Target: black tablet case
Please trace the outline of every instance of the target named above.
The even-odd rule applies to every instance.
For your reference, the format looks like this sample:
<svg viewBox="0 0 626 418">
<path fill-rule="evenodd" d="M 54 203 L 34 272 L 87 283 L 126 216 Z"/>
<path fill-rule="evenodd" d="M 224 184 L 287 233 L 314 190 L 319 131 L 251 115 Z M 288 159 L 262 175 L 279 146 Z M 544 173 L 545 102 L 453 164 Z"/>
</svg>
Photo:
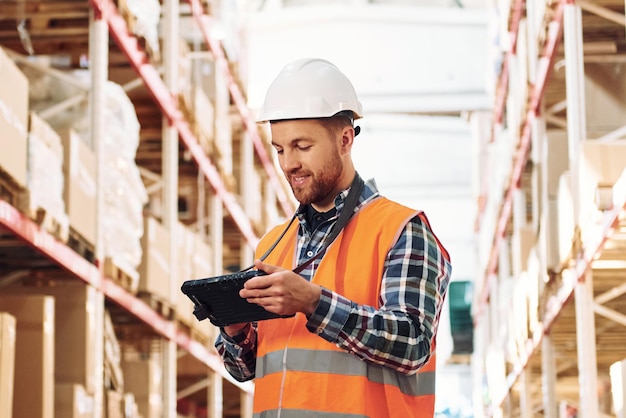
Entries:
<svg viewBox="0 0 626 418">
<path fill-rule="evenodd" d="M 248 302 L 239 296 L 239 292 L 243 287 L 244 283 L 249 279 L 266 273 L 259 270 L 248 270 L 248 271 L 220 276 L 185 281 L 180 290 L 191 299 L 196 306 L 201 306 L 205 309 L 211 323 L 216 326 L 221 327 L 228 325 L 284 317 L 267 311 L 259 305 Z"/>
</svg>

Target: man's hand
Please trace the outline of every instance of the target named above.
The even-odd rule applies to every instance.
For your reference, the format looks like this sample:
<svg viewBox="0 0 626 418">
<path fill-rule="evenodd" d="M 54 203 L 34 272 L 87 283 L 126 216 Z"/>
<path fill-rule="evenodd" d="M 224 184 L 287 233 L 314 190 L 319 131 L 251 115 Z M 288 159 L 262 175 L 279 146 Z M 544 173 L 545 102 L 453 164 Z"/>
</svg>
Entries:
<svg viewBox="0 0 626 418">
<path fill-rule="evenodd" d="M 248 280 L 240 292 L 240 296 L 249 302 L 258 304 L 268 311 L 281 315 L 290 315 L 300 312 L 309 315 L 316 309 L 321 295 L 321 288 L 292 271 L 264 263 L 257 259 L 254 263 L 257 269 L 265 271 L 268 275 L 258 276 Z"/>
</svg>

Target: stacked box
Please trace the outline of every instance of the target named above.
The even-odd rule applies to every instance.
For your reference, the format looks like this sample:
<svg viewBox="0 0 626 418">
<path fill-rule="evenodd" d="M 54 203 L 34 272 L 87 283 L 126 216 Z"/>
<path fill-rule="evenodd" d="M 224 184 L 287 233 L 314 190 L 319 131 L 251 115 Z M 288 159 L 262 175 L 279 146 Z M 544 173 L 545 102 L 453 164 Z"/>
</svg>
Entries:
<svg viewBox="0 0 626 418">
<path fill-rule="evenodd" d="M 98 366 L 96 362 L 94 337 L 95 333 L 96 315 L 95 309 L 97 298 L 97 293 L 96 289 L 81 282 L 71 283 L 66 285 L 49 288 L 48 293 L 56 298 L 55 319 L 56 340 L 55 345 L 55 377 L 57 382 L 76 383 L 83 385 L 88 394 L 94 394 L 98 383 L 95 379 L 95 371 Z"/>
<path fill-rule="evenodd" d="M 64 129 L 59 131 L 63 146 L 63 165 L 64 185 L 63 192 L 66 211 L 68 215 L 70 226 L 88 242 L 95 246 L 96 232 L 96 210 L 97 206 L 96 193 L 96 156 L 86 143 L 82 141 L 77 133 L 71 129 Z"/>
<path fill-rule="evenodd" d="M 55 302 L 53 297 L 41 295 L 10 295 L 2 294 L 0 298 L 0 311 L 8 312 L 16 318 L 15 370 L 13 404 L 13 417 L 41 418 L 54 418 L 54 349 L 55 327 Z"/>
<path fill-rule="evenodd" d="M 59 418 L 89 418 L 94 416 L 94 398 L 86 392 L 82 385 L 69 383 L 57 383 L 55 386 L 55 416 Z"/>
<path fill-rule="evenodd" d="M 211 247 L 204 240 L 200 235 L 194 233 L 194 247 L 193 247 L 191 264 L 192 272 L 192 277 L 197 278 L 203 278 L 212 276 L 216 274 L 212 265 L 213 256 Z M 218 330 L 209 320 L 197 321 L 198 320 L 192 322 L 194 329 L 208 341 L 212 342 L 217 334 Z"/>
<path fill-rule="evenodd" d="M 193 303 L 180 289 L 184 281 L 197 278 L 192 268 L 192 259 L 194 256 L 194 251 L 195 233 L 182 223 L 177 223 L 176 238 L 178 245 L 178 249 L 177 254 L 178 258 L 177 262 L 178 270 L 178 291 L 176 292 L 174 300 L 176 305 L 176 317 L 181 321 L 188 326 L 192 326 L 195 320 L 193 313 L 194 308 Z"/>
<path fill-rule="evenodd" d="M 548 221 L 551 228 L 548 237 L 550 243 L 547 247 L 548 261 L 553 261 L 553 264 L 547 264 L 551 267 L 555 267 L 554 260 L 557 266 L 566 262 L 571 258 L 572 245 L 575 238 L 575 230 L 577 221 L 574 216 L 574 204 L 571 181 L 571 175 L 569 171 L 562 174 L 560 178 L 557 199 L 548 201 L 549 205 L 547 209 L 548 217 Z"/>
<path fill-rule="evenodd" d="M 141 240 L 142 252 L 142 256 L 141 263 L 139 267 L 139 280 L 138 291 L 148 293 L 157 299 L 164 302 L 169 301 L 170 289 L 170 258 L 169 253 L 170 237 L 170 233 L 159 221 L 152 217 L 148 216 L 144 218 L 144 233 Z"/>
<path fill-rule="evenodd" d="M 13 416 L 13 404 L 14 382 L 16 331 L 16 321 L 15 317 L 7 313 L 0 312 L 0 417 L 9 417 Z"/>
<path fill-rule="evenodd" d="M 55 298 L 54 327 L 55 331 L 54 348 L 55 357 L 54 371 L 55 383 L 80 384 L 89 395 L 93 395 L 96 389 L 95 372 L 97 366 L 95 354 L 95 307 L 97 296 L 96 288 L 76 280 L 65 281 L 55 282 L 55 285 L 34 287 L 30 286 L 11 288 L 10 293 L 16 296 L 35 295 L 45 295 Z"/>
<path fill-rule="evenodd" d="M 10 58 L 2 48 L 0 48 L 0 93 L 0 148 L 0 171 L 6 172 L 19 187 L 25 188 L 27 184 L 27 152 L 29 83 L 26 77 Z"/>
<path fill-rule="evenodd" d="M 569 149 L 567 131 L 549 130 L 547 133 L 546 150 L 547 154 L 546 159 L 546 175 L 548 198 L 553 199 L 557 197 L 561 175 L 569 169 Z"/>
<path fill-rule="evenodd" d="M 523 225 L 513 231 L 511 238 L 512 271 L 512 274 L 517 277 L 523 272 L 527 270 L 528 259 L 531 249 L 535 246 L 537 237 L 533 225 Z"/>
<path fill-rule="evenodd" d="M 158 351 L 142 352 L 135 351 L 129 348 L 123 354 L 122 367 L 124 375 L 125 389 L 128 393 L 133 393 L 140 415 L 145 418 L 160 418 L 163 412 L 162 403 L 162 370 L 160 358 L 160 354 Z"/>
<path fill-rule="evenodd" d="M 582 142 L 581 174 L 581 178 L 584 196 L 590 197 L 587 201 L 593 201 L 599 210 L 604 210 L 612 208 L 613 194 L 613 187 L 624 171 L 626 167 L 626 141 L 620 141 L 605 142 L 601 141 L 587 140 Z"/>
<path fill-rule="evenodd" d="M 590 140 L 587 140 L 582 142 L 582 159 L 585 172 L 591 176 L 599 186 L 605 186 L 609 187 L 613 185 L 623 172 L 626 167 L 626 143 L 622 141 L 607 142 Z"/>
<path fill-rule="evenodd" d="M 53 218 L 65 235 L 69 228 L 69 220 L 65 210 L 63 194 L 64 183 L 63 168 L 63 149 L 59 135 L 47 122 L 32 111 L 30 115 L 28 146 L 28 178 L 29 202 L 31 210 L 44 209 L 48 215 Z"/>
<path fill-rule="evenodd" d="M 105 395 L 104 410 L 104 418 L 124 418 L 123 399 L 123 394 L 112 390 L 107 390 Z"/>
</svg>

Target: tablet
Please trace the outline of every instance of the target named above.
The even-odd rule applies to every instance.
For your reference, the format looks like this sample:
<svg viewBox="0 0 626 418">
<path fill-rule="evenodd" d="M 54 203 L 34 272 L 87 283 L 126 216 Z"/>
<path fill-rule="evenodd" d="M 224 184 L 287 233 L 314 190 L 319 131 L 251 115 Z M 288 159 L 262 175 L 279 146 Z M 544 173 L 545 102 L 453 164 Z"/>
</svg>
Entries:
<svg viewBox="0 0 626 418">
<path fill-rule="evenodd" d="M 279 318 L 290 317 L 294 315 L 283 316 L 267 311 L 259 305 L 249 302 L 238 295 L 243 286 L 249 278 L 267 274 L 260 270 L 248 270 L 248 271 L 219 276 L 185 281 L 181 286 L 181 290 L 193 303 L 206 309 L 210 321 L 214 326 L 222 327 L 227 325 Z"/>
</svg>

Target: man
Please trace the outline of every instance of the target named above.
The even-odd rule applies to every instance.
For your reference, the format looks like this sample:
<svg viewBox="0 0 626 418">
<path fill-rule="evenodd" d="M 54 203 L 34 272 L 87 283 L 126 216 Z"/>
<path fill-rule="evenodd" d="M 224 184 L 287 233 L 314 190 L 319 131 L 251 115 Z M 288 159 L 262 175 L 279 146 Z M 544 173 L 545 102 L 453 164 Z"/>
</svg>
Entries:
<svg viewBox="0 0 626 418">
<path fill-rule="evenodd" d="M 294 316 L 223 327 L 215 344 L 231 376 L 240 381 L 255 379 L 254 417 L 434 417 L 435 335 L 451 272 L 449 256 L 432 231 L 424 214 L 391 201 L 380 195 L 373 180 L 362 183 L 351 160 L 351 148 L 360 128 L 353 125 L 354 120 L 362 117 L 362 108 L 351 82 L 336 66 L 322 59 L 300 59 L 286 66 L 270 86 L 260 113 L 260 122 L 270 122 L 272 144 L 277 153 L 280 166 L 300 204 L 296 214 L 297 222 L 276 227 L 262 238 L 257 249 L 255 267 L 268 273 L 249 280 L 239 296 L 276 314 Z M 330 235 L 344 209 L 352 215 L 348 223 L 328 248 Z M 276 242 L 264 261 L 258 259 Z M 307 265 L 301 265 L 319 252 L 319 256 Z M 351 189 L 355 207 L 349 207 Z"/>
</svg>

